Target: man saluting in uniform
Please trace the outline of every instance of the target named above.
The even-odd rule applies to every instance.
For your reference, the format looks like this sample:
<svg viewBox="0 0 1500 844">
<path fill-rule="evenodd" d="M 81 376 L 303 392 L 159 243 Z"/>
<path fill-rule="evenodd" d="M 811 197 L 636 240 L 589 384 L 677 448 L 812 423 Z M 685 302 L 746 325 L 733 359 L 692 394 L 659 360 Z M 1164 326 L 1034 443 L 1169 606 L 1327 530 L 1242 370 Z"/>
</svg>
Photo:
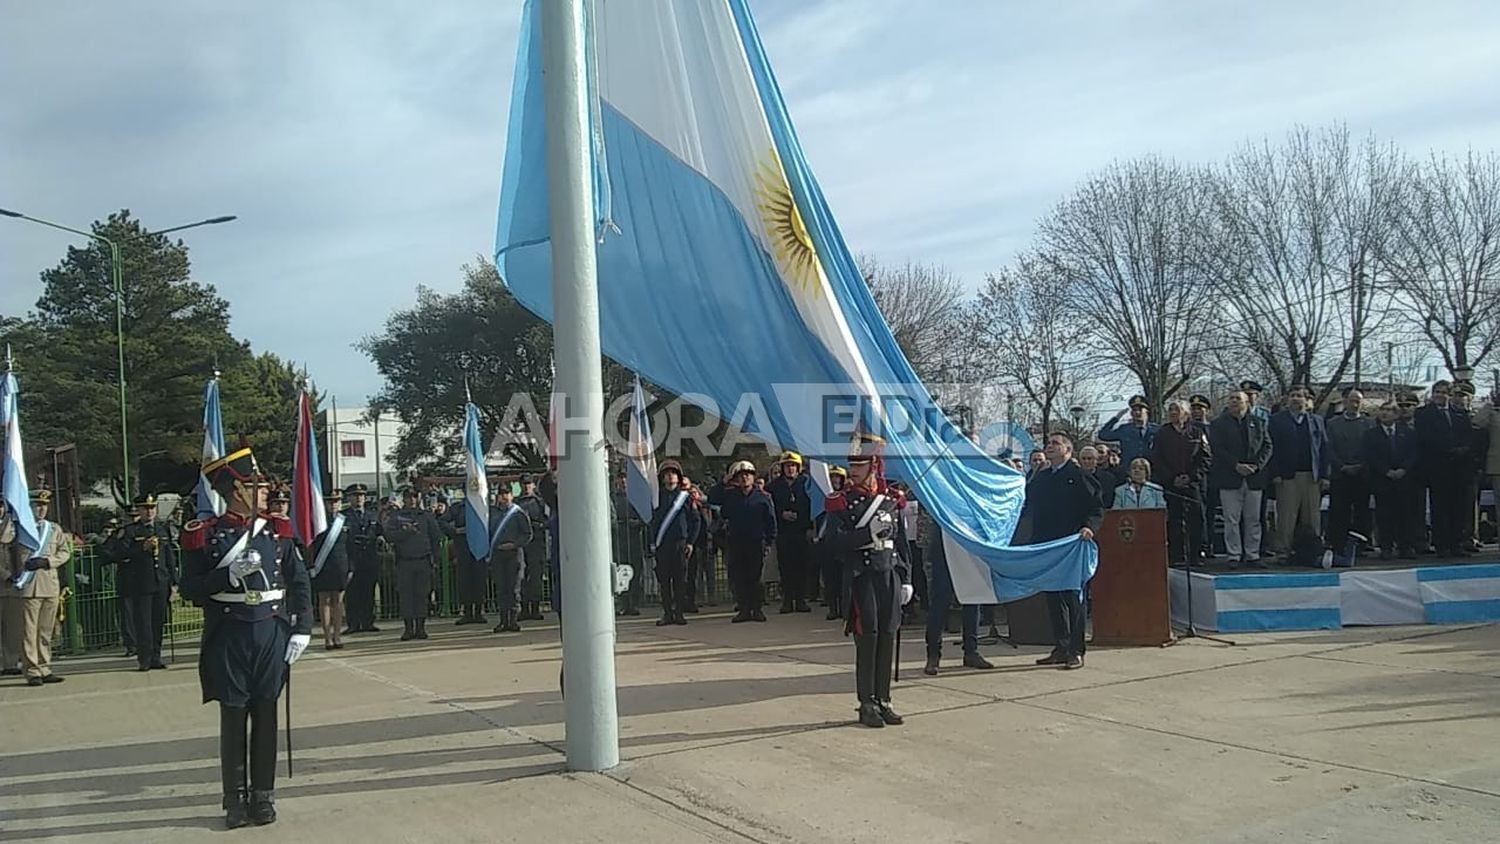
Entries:
<svg viewBox="0 0 1500 844">
<path fill-rule="evenodd" d="M 887 489 L 880 455 L 884 440 L 872 434 L 858 433 L 852 445 L 848 469 L 848 483 L 841 496 L 831 498 L 824 504 L 834 522 L 833 549 L 843 564 L 846 613 L 845 633 L 854 635 L 856 647 L 856 678 L 860 723 L 868 727 L 903 724 L 903 718 L 891 708 L 891 682 L 895 656 L 895 636 L 903 614 L 903 607 L 913 597 L 906 541 L 899 514 L 902 504 L 899 494 Z"/>
<path fill-rule="evenodd" d="M 287 518 L 264 515 L 268 489 L 248 447 L 206 465 L 202 471 L 227 504 L 224 516 L 191 522 L 183 530 L 182 592 L 205 610 L 199 672 L 204 702 L 220 702 L 220 757 L 227 828 L 275 822 L 274 789 L 276 759 L 277 704 L 288 668 L 309 645 L 312 613 L 311 584 Z M 250 786 L 246 790 L 247 762 Z"/>
</svg>

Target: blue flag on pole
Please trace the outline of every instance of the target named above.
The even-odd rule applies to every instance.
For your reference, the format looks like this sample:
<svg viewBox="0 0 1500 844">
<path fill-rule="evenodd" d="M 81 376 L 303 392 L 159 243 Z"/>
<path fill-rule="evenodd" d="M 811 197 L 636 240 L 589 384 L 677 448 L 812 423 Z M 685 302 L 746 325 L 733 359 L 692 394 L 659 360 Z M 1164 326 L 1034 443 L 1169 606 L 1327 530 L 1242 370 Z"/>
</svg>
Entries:
<svg viewBox="0 0 1500 844">
<path fill-rule="evenodd" d="M 642 520 L 649 522 L 658 502 L 659 490 L 654 451 L 644 393 L 638 375 L 633 384 L 631 413 L 626 455 L 627 489 L 627 500 Z"/>
<path fill-rule="evenodd" d="M 755 404 L 740 428 L 810 457 L 842 463 L 855 425 L 874 428 L 886 438 L 886 472 L 907 482 L 953 541 L 949 560 L 959 597 L 966 603 L 993 603 L 1014 588 L 1079 589 L 1081 568 L 1055 553 L 1009 548 L 1023 500 L 1023 476 L 987 456 L 950 422 L 907 362 L 855 263 L 801 148 L 745 0 L 642 0 L 589 4 L 586 57 L 593 94 L 591 113 L 602 346 L 605 353 L 647 379 L 738 424 L 747 399 Z M 501 189 L 496 254 L 501 276 L 522 305 L 551 321 L 553 313 L 547 159 L 542 96 L 540 16 L 536 0 L 527 0 L 518 52 Z M 662 332 L 663 325 L 711 329 L 714 342 L 686 346 Z"/>
<path fill-rule="evenodd" d="M 463 443 L 466 465 L 465 502 L 465 531 L 468 548 L 474 559 L 485 560 L 490 554 L 490 538 L 488 520 L 490 510 L 487 477 L 485 467 L 485 452 L 481 439 L 478 408 L 468 397 L 466 388 L 465 421 Z"/>
<path fill-rule="evenodd" d="M 41 548 L 40 532 L 31 508 L 28 482 L 26 476 L 19 419 L 18 384 L 12 372 L 7 370 L 0 385 L 0 423 L 3 427 L 5 436 L 3 459 L 0 463 L 0 469 L 3 473 L 3 504 L 9 511 L 16 529 L 16 542 L 34 553 Z M 27 571 L 20 574 L 16 580 L 17 588 L 24 587 L 34 573 Z"/>
<path fill-rule="evenodd" d="M 225 444 L 222 417 L 220 407 L 218 376 L 216 372 L 205 387 L 203 420 L 204 434 L 196 499 L 196 515 L 199 519 L 222 515 L 226 509 L 223 497 L 213 490 L 201 468 L 225 456 Z"/>
</svg>

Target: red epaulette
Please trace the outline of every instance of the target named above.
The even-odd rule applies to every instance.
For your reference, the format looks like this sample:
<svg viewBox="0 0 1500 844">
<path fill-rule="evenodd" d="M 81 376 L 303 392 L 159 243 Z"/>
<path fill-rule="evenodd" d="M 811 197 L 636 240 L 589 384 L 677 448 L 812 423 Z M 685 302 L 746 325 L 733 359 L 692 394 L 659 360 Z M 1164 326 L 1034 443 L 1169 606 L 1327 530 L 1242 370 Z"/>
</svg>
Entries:
<svg viewBox="0 0 1500 844">
<path fill-rule="evenodd" d="M 206 547 L 210 535 L 217 520 L 213 518 L 193 520 L 184 525 L 180 537 L 180 545 L 184 551 L 199 551 Z"/>
</svg>

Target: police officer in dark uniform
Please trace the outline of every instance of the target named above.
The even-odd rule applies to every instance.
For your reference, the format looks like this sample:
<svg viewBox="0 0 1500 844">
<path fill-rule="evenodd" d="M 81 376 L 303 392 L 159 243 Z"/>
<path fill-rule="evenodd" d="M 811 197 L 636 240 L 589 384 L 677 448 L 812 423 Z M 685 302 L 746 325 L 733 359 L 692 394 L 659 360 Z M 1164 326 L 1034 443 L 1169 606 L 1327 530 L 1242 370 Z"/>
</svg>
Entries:
<svg viewBox="0 0 1500 844">
<path fill-rule="evenodd" d="M 483 624 L 488 622 L 482 611 L 487 598 L 489 579 L 489 557 L 475 558 L 468 542 L 469 516 L 467 503 L 461 501 L 448 509 L 439 521 L 440 527 L 449 540 L 448 548 L 455 567 L 456 590 L 461 610 L 455 625 Z M 476 523 L 472 529 L 483 531 L 486 526 Z"/>
<path fill-rule="evenodd" d="M 848 468 L 849 480 L 842 494 L 825 502 L 833 523 L 832 544 L 843 564 L 846 613 L 845 632 L 854 636 L 856 648 L 856 679 L 860 723 L 868 727 L 903 724 L 903 718 L 891 708 L 891 683 L 895 657 L 895 637 L 903 616 L 903 607 L 914 595 L 900 510 L 903 504 L 901 497 L 886 485 L 880 454 L 884 440 L 870 433 L 858 433 L 852 445 Z"/>
<path fill-rule="evenodd" d="M 351 567 L 351 578 L 347 588 L 346 603 L 349 627 L 343 633 L 379 632 L 379 628 L 375 626 L 375 590 L 379 575 L 380 563 L 377 551 L 377 543 L 380 527 L 375 509 L 367 506 L 367 485 L 355 483 L 347 487 L 345 493 L 348 505 L 343 512 L 346 522 L 344 531 L 347 535 Z"/>
<path fill-rule="evenodd" d="M 109 553 L 117 562 L 117 594 L 128 604 L 127 617 L 131 620 L 139 671 L 167 668 L 161 657 L 161 645 L 171 591 L 177 584 L 177 566 L 176 551 L 169 529 L 156 521 L 156 500 L 154 496 L 142 494 L 134 499 L 135 519 L 112 538 Z"/>
<path fill-rule="evenodd" d="M 537 493 L 535 481 L 531 476 L 525 475 L 520 478 L 521 494 L 513 501 L 523 512 L 530 523 L 531 539 L 522 549 L 523 581 L 521 585 L 521 606 L 517 621 L 542 620 L 541 606 L 543 578 L 547 557 L 547 509 L 544 501 Z"/>
<path fill-rule="evenodd" d="M 220 755 L 226 826 L 232 829 L 251 823 L 261 825 L 275 822 L 274 795 L 276 760 L 277 704 L 290 665 L 302 654 L 310 640 L 312 609 L 311 581 L 287 519 L 264 514 L 267 490 L 250 448 L 243 448 L 205 466 L 202 472 L 227 504 L 224 516 L 188 523 L 182 534 L 184 561 L 182 587 L 185 595 L 204 609 L 204 627 L 198 668 L 203 700 L 220 703 Z"/>
<path fill-rule="evenodd" d="M 397 593 L 404 626 L 402 641 L 427 639 L 426 622 L 435 566 L 440 552 L 440 532 L 431 511 L 422 507 L 418 491 L 411 486 L 402 490 L 403 507 L 387 514 L 382 524 L 382 532 L 394 550 L 397 574 Z"/>
</svg>

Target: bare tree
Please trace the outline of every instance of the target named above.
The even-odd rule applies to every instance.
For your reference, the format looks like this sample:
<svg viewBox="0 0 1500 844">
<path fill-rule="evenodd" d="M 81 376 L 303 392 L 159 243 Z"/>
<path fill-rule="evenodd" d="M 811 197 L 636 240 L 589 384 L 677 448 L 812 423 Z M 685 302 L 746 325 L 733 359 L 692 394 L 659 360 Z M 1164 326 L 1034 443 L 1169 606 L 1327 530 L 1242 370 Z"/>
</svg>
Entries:
<svg viewBox="0 0 1500 844">
<path fill-rule="evenodd" d="M 1157 408 L 1183 384 L 1196 363 L 1209 331 L 1210 286 L 1198 257 L 1202 249 L 1209 179 L 1204 171 L 1159 158 L 1151 157 L 1115 164 L 1088 180 L 1039 223 L 1039 245 L 1077 296 L 1100 305 L 1093 314 L 1097 330 L 1092 338 L 1101 359 L 1122 365 L 1137 378 L 1148 401 Z"/>
<path fill-rule="evenodd" d="M 955 374 L 944 370 L 944 363 L 952 365 L 950 349 L 957 340 L 964 302 L 964 290 L 958 278 L 943 267 L 909 262 L 900 266 L 884 266 L 868 255 L 861 255 L 856 259 L 875 300 L 900 347 L 919 376 L 925 381 L 953 378 Z"/>
<path fill-rule="evenodd" d="M 1042 430 L 1050 432 L 1058 397 L 1084 360 L 1080 351 L 1089 327 L 1069 295 L 1055 262 L 1034 255 L 1022 255 L 1013 266 L 988 276 L 976 305 L 983 318 L 976 321 L 978 346 L 987 350 L 992 373 L 1003 381 L 1017 385 L 1040 411 Z"/>
<path fill-rule="evenodd" d="M 1439 353 L 1450 371 L 1480 366 L 1500 341 L 1500 211 L 1500 161 L 1495 154 L 1471 152 L 1460 160 L 1434 155 L 1420 167 L 1412 168 L 1406 183 L 1405 201 L 1397 205 L 1395 217 L 1396 242 L 1383 258 L 1394 284 L 1411 307 L 1410 318 Z"/>
<path fill-rule="evenodd" d="M 1227 342 L 1216 351 L 1268 375 L 1279 393 L 1328 373 L 1319 402 L 1341 381 L 1352 362 L 1358 379 L 1362 344 L 1371 327 L 1371 314 L 1380 292 L 1372 285 L 1373 257 L 1385 250 L 1389 232 L 1387 209 L 1398 192 L 1401 158 L 1393 147 L 1369 141 L 1355 149 L 1345 128 L 1315 132 L 1299 127 L 1278 147 L 1266 142 L 1246 145 L 1231 156 L 1222 172 L 1212 181 L 1213 209 L 1202 259 L 1223 310 L 1219 319 Z"/>
</svg>

